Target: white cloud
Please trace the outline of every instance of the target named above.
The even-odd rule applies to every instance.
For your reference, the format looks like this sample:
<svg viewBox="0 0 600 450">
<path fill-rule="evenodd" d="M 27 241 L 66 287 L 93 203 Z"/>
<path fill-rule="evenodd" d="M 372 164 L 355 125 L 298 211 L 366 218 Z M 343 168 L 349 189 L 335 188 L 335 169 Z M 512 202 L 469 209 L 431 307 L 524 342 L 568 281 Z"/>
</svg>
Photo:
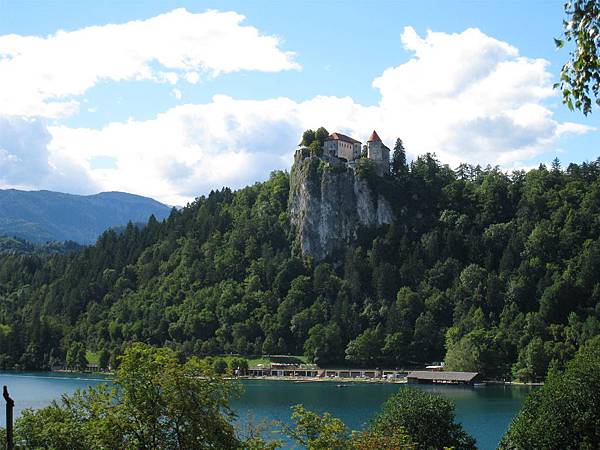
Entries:
<svg viewBox="0 0 600 450">
<path fill-rule="evenodd" d="M 182 105 L 173 108 L 151 120 L 109 124 L 100 130 L 86 129 L 74 129 L 63 126 L 50 127 L 53 138 L 50 148 L 55 155 L 76 156 L 78 163 L 89 171 L 101 185 L 114 190 L 121 190 L 151 196 L 171 204 L 181 204 L 208 190 L 225 186 L 240 187 L 261 178 L 272 170 L 289 167 L 289 155 L 297 143 L 295 141 L 302 129 L 298 105 L 289 99 L 277 99 L 265 101 L 238 101 L 225 96 L 216 96 L 212 102 L 204 105 Z M 116 170 L 94 170 L 89 163 L 98 153 L 118 161 Z"/>
<path fill-rule="evenodd" d="M 386 70 L 372 83 L 381 93 L 382 132 L 389 140 L 399 134 L 413 155 L 426 152 L 435 152 L 445 162 L 456 165 L 462 162 L 500 164 L 506 167 L 521 165 L 529 159 L 549 149 L 566 132 L 586 132 L 589 128 L 579 125 L 558 123 L 544 101 L 554 95 L 547 60 L 522 57 L 515 47 L 486 35 L 476 28 L 453 34 L 430 32 L 422 39 L 411 27 L 406 27 L 402 35 L 404 47 L 414 52 L 414 57 L 404 64 Z"/>
<path fill-rule="evenodd" d="M 195 14 L 181 8 L 149 19 L 84 28 L 74 31 L 59 31 L 47 37 L 27 36 L 12 34 L 0 36 L 0 114 L 11 115 L 57 117 L 73 114 L 79 106 L 77 97 L 101 81 L 146 80 L 175 84 L 182 75 L 189 83 L 198 83 L 201 74 L 210 76 L 239 71 L 259 71 L 272 72 L 300 68 L 293 60 L 293 53 L 282 51 L 277 37 L 262 34 L 254 27 L 242 24 L 245 17 L 234 12 L 209 11 Z"/>
<path fill-rule="evenodd" d="M 350 134 L 364 141 L 374 127 L 391 148 L 397 135 L 402 137 L 411 156 L 434 151 L 441 160 L 454 166 L 461 162 L 499 164 L 505 168 L 530 167 L 532 158 L 554 149 L 563 134 L 587 132 L 588 128 L 578 124 L 559 122 L 545 103 L 553 94 L 547 61 L 522 57 L 516 48 L 474 29 L 455 34 L 429 32 L 422 38 L 410 27 L 402 33 L 402 43 L 415 54 L 409 61 L 384 71 L 373 83 L 382 96 L 375 106 L 364 106 L 347 97 L 318 97 L 302 102 L 281 98 L 266 100 L 237 100 L 224 95 L 215 96 L 209 103 L 180 105 L 159 114 L 151 120 L 110 123 L 101 129 L 73 128 L 59 125 L 48 127 L 52 140 L 48 145 L 50 164 L 54 159 L 72 161 L 103 189 L 122 190 L 154 197 L 171 204 L 181 204 L 212 189 L 223 186 L 240 187 L 266 177 L 271 170 L 290 167 L 293 151 L 303 130 L 320 126 Z M 95 168 L 90 162 L 100 155 L 115 162 L 110 168 Z M 188 71 L 181 76 L 189 82 Z"/>
<path fill-rule="evenodd" d="M 99 188 L 81 164 L 77 162 L 66 152 L 62 154 L 53 154 L 48 148 L 51 138 L 45 122 L 39 119 L 28 119 L 16 117 L 6 117 L 0 116 L 0 188 L 43 188 L 53 190 L 61 190 L 71 192 L 84 192 L 89 193 Z"/>
<path fill-rule="evenodd" d="M 181 90 L 180 90 L 176 88 L 172 89 L 171 93 L 177 100 L 181 100 L 182 98 L 182 94 Z"/>
<path fill-rule="evenodd" d="M 192 84 L 196 84 L 200 81 L 200 77 L 199 73 L 195 72 L 192 71 L 185 74 L 185 78 L 188 83 Z"/>
<path fill-rule="evenodd" d="M 299 137 L 305 128 L 324 123 L 333 129 L 350 131 L 347 125 L 360 118 L 365 120 L 364 133 L 376 120 L 377 108 L 357 105 L 350 98 L 318 97 L 306 102 L 298 103 L 286 98 L 259 101 L 237 100 L 219 94 L 210 103 L 198 105 L 187 104 L 172 108 L 151 120 L 119 122 L 112 123 L 99 130 L 83 128 L 75 129 L 64 126 L 49 126 L 53 139 L 49 147 L 55 155 L 74 157 L 105 189 L 120 190 L 151 196 L 171 204 L 181 204 L 211 189 L 227 186 L 238 188 L 264 178 L 274 169 L 288 169 Z M 117 160 L 116 169 L 96 171 L 90 163 L 97 154 Z"/>
</svg>

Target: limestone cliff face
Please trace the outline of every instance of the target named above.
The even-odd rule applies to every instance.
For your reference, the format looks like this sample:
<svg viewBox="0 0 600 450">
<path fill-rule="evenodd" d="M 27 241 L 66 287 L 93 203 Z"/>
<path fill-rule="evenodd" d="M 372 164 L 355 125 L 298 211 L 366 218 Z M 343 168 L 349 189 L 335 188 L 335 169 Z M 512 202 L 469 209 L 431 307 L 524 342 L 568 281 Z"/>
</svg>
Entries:
<svg viewBox="0 0 600 450">
<path fill-rule="evenodd" d="M 390 204 L 381 196 L 375 198 L 366 181 L 358 176 L 342 159 L 326 157 L 305 156 L 300 149 L 296 154 L 290 177 L 289 213 L 292 226 L 296 234 L 302 253 L 310 255 L 316 260 L 321 260 L 339 250 L 343 250 L 345 244 L 354 239 L 359 226 L 374 227 L 391 223 L 394 218 Z"/>
</svg>

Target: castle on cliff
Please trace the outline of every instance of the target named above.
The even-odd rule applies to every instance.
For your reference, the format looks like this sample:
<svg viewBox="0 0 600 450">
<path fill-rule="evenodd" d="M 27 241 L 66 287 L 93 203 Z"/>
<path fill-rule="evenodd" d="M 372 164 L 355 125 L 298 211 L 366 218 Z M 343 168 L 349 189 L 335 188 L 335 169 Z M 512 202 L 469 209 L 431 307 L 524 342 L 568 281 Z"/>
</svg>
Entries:
<svg viewBox="0 0 600 450">
<path fill-rule="evenodd" d="M 328 132 L 321 128 L 316 132 L 305 132 L 295 153 L 289 179 L 288 215 L 302 254 L 311 256 L 315 261 L 320 261 L 332 256 L 336 261 L 344 254 L 348 244 L 356 240 L 361 229 L 366 227 L 373 228 L 394 223 L 395 218 L 394 211 L 382 191 L 376 188 L 379 184 L 370 177 L 373 168 L 380 177 L 390 171 L 390 150 L 383 143 L 376 131 L 372 133 L 364 147 L 360 141 L 336 132 L 327 136 Z"/>
<path fill-rule="evenodd" d="M 324 142 L 324 154 L 330 157 L 335 157 L 346 160 L 352 167 L 361 156 L 362 143 L 359 141 L 343 134 L 335 132 L 327 137 Z M 367 157 L 375 162 L 377 174 L 381 176 L 389 172 L 390 168 L 390 150 L 382 141 L 374 129 L 367 142 Z"/>
</svg>

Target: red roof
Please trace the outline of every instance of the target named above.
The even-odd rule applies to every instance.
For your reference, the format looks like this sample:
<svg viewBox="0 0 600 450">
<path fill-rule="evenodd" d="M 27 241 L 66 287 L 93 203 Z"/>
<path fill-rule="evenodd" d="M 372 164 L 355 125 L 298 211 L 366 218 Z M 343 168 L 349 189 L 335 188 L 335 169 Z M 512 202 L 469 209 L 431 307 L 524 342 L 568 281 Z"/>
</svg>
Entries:
<svg viewBox="0 0 600 450">
<path fill-rule="evenodd" d="M 347 142 L 354 144 L 360 144 L 361 142 L 343 134 L 336 132 L 335 132 L 331 134 L 324 140 L 339 140 Z"/>
<path fill-rule="evenodd" d="M 369 138 L 367 142 L 372 142 L 377 141 L 381 142 L 382 141 L 380 137 L 378 135 L 376 131 L 374 130 Z"/>
</svg>

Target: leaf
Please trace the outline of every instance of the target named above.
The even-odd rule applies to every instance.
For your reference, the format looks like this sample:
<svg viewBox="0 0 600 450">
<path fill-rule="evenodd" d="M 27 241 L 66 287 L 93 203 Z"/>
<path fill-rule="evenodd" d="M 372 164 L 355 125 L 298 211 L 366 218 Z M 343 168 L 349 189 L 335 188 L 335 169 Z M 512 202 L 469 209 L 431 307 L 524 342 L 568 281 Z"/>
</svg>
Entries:
<svg viewBox="0 0 600 450">
<path fill-rule="evenodd" d="M 554 42 L 557 49 L 563 48 L 564 44 L 564 41 L 560 39 L 554 38 Z"/>
<path fill-rule="evenodd" d="M 574 109 L 573 103 L 571 98 L 567 98 L 566 101 L 567 106 L 572 112 Z"/>
</svg>

